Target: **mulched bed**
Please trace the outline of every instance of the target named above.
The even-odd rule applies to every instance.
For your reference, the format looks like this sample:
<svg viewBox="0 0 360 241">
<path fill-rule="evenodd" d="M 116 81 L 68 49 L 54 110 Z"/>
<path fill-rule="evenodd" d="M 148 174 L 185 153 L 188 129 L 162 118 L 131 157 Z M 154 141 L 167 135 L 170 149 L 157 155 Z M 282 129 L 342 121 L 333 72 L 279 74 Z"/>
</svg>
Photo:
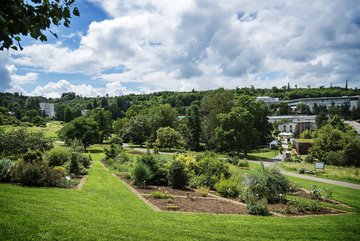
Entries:
<svg viewBox="0 0 360 241">
<path fill-rule="evenodd" d="M 325 207 L 320 207 L 320 210 L 318 211 L 311 211 L 313 212 L 307 211 L 301 212 L 297 210 L 294 206 L 290 205 L 289 210 L 291 212 L 287 213 L 281 212 L 285 209 L 286 205 L 287 204 L 268 204 L 268 210 L 276 213 L 280 213 L 287 216 L 299 216 L 314 215 L 318 215 L 337 214 L 341 214 L 346 213 L 346 212 L 339 210 L 334 209 Z"/>
<path fill-rule="evenodd" d="M 164 211 L 196 212 L 222 214 L 246 214 L 246 204 L 243 203 L 234 199 L 224 198 L 217 196 L 212 192 L 206 197 L 202 197 L 197 191 L 190 189 L 180 190 L 165 186 L 146 186 L 146 188 L 135 186 L 132 184 L 130 179 L 128 179 L 123 175 L 116 175 L 132 187 L 136 192 L 153 205 Z M 321 207 L 319 211 L 315 212 L 311 212 L 307 211 L 303 212 L 299 212 L 294 206 L 290 205 L 289 209 L 290 213 L 285 213 L 283 212 L 286 207 L 286 204 L 268 204 L 268 209 L 273 215 L 284 216 L 301 216 L 316 215 L 339 214 L 343 214 L 347 212 L 326 207 Z M 173 195 L 173 200 L 157 199 L 150 196 L 151 193 L 156 191 Z M 305 190 L 301 189 L 297 192 L 292 194 L 303 198 L 310 199 L 311 195 Z M 326 200 L 331 203 L 336 204 L 341 206 L 342 204 L 332 200 Z"/>
<path fill-rule="evenodd" d="M 158 207 L 162 210 L 167 211 L 195 212 L 211 213 L 222 214 L 246 214 L 245 206 L 239 203 L 239 204 L 232 203 L 232 202 L 214 198 L 183 198 L 175 197 L 172 203 L 168 203 L 166 199 L 157 199 L 150 197 L 144 197 L 149 201 Z M 175 209 L 169 209 L 167 205 L 179 207 Z"/>
</svg>

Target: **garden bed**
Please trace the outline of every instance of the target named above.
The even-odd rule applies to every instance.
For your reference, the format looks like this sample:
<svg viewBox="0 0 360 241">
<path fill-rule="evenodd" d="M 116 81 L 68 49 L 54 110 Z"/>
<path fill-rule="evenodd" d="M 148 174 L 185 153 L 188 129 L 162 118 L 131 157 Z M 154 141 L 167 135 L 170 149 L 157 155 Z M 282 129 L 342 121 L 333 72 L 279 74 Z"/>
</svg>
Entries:
<svg viewBox="0 0 360 241">
<path fill-rule="evenodd" d="M 221 214 L 247 214 L 246 209 L 246 204 L 233 198 L 225 198 L 209 193 L 206 197 L 202 197 L 196 190 L 188 189 L 179 190 L 166 186 L 155 186 L 147 185 L 145 188 L 133 185 L 130 180 L 123 175 L 116 175 L 136 193 L 153 206 L 162 211 L 194 212 Z M 279 203 L 281 204 L 268 204 L 268 209 L 271 214 L 277 216 L 299 216 L 318 215 L 341 214 L 347 213 L 346 211 L 325 207 L 320 204 L 320 207 L 315 211 L 300 211 L 293 205 L 288 205 Z M 310 197 L 310 195 L 305 189 L 300 189 L 295 195 L 306 200 L 313 201 Z M 159 192 L 168 196 L 164 198 L 155 198 L 150 195 L 155 192 Z M 335 201 L 331 200 L 331 204 L 342 206 L 342 204 Z"/>
</svg>

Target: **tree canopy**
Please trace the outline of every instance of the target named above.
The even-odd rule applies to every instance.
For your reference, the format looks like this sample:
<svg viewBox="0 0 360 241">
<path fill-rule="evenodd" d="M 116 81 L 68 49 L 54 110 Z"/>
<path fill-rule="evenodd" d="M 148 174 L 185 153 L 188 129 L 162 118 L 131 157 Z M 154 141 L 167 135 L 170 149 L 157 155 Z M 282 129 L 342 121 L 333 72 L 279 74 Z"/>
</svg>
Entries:
<svg viewBox="0 0 360 241">
<path fill-rule="evenodd" d="M 75 6 L 75 0 L 32 0 L 28 1 L 18 0 L 6 0 L 0 2 L 0 50 L 12 48 L 13 49 L 18 50 L 18 46 L 22 50 L 21 41 L 21 35 L 25 36 L 29 35 L 35 39 L 39 39 L 42 41 L 47 41 L 46 31 L 49 30 L 51 34 L 57 37 L 56 33 L 52 32 L 51 26 L 58 26 L 62 25 L 69 28 L 71 16 L 80 16 L 79 9 Z"/>
</svg>

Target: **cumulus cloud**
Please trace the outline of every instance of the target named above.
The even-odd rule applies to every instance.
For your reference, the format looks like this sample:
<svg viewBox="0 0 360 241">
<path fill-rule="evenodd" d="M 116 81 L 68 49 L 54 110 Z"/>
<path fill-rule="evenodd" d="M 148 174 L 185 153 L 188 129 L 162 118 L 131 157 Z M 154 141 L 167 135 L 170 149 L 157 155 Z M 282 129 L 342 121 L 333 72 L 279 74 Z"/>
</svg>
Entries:
<svg viewBox="0 0 360 241">
<path fill-rule="evenodd" d="M 31 92 L 27 94 L 37 96 L 44 96 L 50 98 L 56 98 L 61 97 L 61 94 L 67 92 L 73 92 L 79 95 L 86 96 L 95 97 L 95 96 L 108 94 L 112 96 L 124 95 L 129 93 L 126 88 L 122 86 L 118 83 L 110 83 L 106 85 L 106 88 L 95 88 L 91 85 L 82 84 L 76 85 L 72 84 L 68 81 L 63 79 L 56 82 L 50 82 L 43 86 L 38 86 Z"/>
<path fill-rule="evenodd" d="M 315 86 L 342 83 L 347 79 L 354 85 L 359 85 L 360 49 L 360 2 L 355 0 L 344 1 L 338 0 L 330 1 L 287 1 L 283 0 L 269 1 L 239 1 L 221 0 L 217 1 L 197 0 L 160 0 L 156 1 L 144 0 L 92 0 L 107 12 L 111 19 L 91 23 L 86 34 L 80 36 L 79 48 L 71 49 L 61 43 L 53 44 L 39 44 L 28 46 L 21 52 L 14 53 L 13 64 L 38 68 L 49 72 L 64 73 L 81 73 L 87 75 L 94 81 L 105 81 L 106 85 L 101 91 L 87 86 L 86 94 L 92 95 L 108 91 L 114 94 L 130 91 L 123 88 L 123 83 L 135 82 L 142 83 L 144 89 L 159 90 L 184 90 L 242 86 L 268 87 L 284 85 L 288 82 L 302 86 L 310 85 Z M 72 88 L 68 85 L 56 83 L 64 86 L 60 88 L 49 86 L 53 93 Z M 39 86 L 40 93 L 46 91 Z M 29 72 L 27 78 L 31 78 Z"/>
</svg>

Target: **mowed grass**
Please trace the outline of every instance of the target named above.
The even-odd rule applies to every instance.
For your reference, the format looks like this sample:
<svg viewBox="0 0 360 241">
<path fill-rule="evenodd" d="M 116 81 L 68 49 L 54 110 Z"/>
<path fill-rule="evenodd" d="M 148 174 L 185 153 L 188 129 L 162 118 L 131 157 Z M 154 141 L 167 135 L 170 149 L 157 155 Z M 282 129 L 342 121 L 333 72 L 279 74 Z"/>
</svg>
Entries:
<svg viewBox="0 0 360 241">
<path fill-rule="evenodd" d="M 44 133 L 44 136 L 48 138 L 51 138 L 56 139 L 58 136 L 57 132 L 64 126 L 58 121 L 51 121 L 53 122 L 48 122 L 46 127 L 39 127 L 35 126 L 31 127 L 23 127 L 32 132 L 40 132 Z M 7 125 L 4 125 L 0 126 L 2 128 L 6 131 L 7 131 L 20 128 L 22 127 L 17 126 Z"/>
<path fill-rule="evenodd" d="M 352 167 L 340 167 L 328 165 L 325 165 L 325 172 L 323 173 L 316 173 L 315 176 L 334 180 L 345 181 L 360 184 L 360 168 Z M 283 169 L 290 171 L 299 172 L 297 171 L 301 168 L 305 168 L 307 170 L 314 170 L 314 164 L 306 163 L 285 162 L 281 162 L 280 165 Z"/>
<path fill-rule="evenodd" d="M 320 216 L 297 218 L 266 217 L 230 215 L 197 214 L 162 212 L 153 211 L 115 177 L 105 170 L 98 160 L 104 156 L 102 152 L 93 152 L 93 156 L 95 160 L 85 184 L 81 190 L 50 188 L 37 188 L 6 184 L 0 184 L 0 240 L 312 240 L 358 240 L 360 233 L 360 214 L 328 216 Z M 336 187 L 333 194 L 339 201 L 343 201 L 360 209 L 360 191 L 341 187 Z M 300 180 L 301 184 L 305 186 L 311 185 L 311 182 Z"/>
</svg>

